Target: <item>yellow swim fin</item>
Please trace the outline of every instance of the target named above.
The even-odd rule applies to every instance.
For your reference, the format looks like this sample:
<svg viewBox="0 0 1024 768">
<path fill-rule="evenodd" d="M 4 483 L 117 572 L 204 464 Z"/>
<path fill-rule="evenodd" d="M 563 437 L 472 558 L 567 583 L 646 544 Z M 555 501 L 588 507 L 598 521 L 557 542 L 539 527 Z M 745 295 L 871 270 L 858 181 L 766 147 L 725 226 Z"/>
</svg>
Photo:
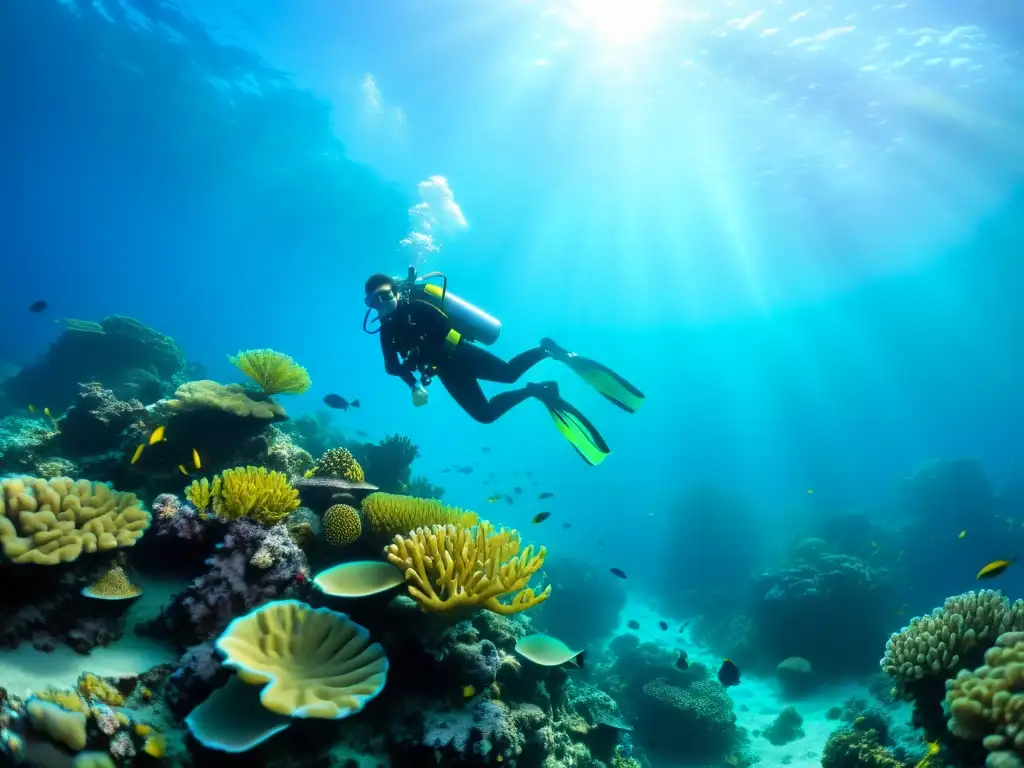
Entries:
<svg viewBox="0 0 1024 768">
<path fill-rule="evenodd" d="M 564 363 L 599 393 L 617 406 L 631 413 L 635 413 L 644 402 L 645 396 L 641 391 L 621 376 L 603 364 L 564 349 L 548 338 L 541 339 L 541 346 L 552 354 L 553 358 Z"/>
<path fill-rule="evenodd" d="M 580 411 L 557 395 L 557 389 L 552 389 L 539 398 L 547 408 L 557 428 L 582 458 L 590 465 L 598 465 L 610 454 L 611 450 L 596 428 Z"/>
</svg>

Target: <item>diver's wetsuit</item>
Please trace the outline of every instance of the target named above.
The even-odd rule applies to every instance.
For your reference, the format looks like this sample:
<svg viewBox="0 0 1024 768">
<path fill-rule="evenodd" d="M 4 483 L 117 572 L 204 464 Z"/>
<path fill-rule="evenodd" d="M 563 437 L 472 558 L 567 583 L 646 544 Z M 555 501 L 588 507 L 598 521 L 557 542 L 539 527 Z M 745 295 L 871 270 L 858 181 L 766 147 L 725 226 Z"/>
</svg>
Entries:
<svg viewBox="0 0 1024 768">
<path fill-rule="evenodd" d="M 386 372 L 391 375 L 400 377 L 412 388 L 418 383 L 413 371 L 419 370 L 440 380 L 456 402 L 475 420 L 484 423 L 492 423 L 518 404 L 535 395 L 536 390 L 530 386 L 499 394 L 488 400 L 479 385 L 480 380 L 512 384 L 534 365 L 552 356 L 549 351 L 540 347 L 528 350 L 506 361 L 468 340 L 449 341 L 451 326 L 447 317 L 440 309 L 423 300 L 401 300 L 393 313 L 382 318 L 380 337 Z"/>
</svg>

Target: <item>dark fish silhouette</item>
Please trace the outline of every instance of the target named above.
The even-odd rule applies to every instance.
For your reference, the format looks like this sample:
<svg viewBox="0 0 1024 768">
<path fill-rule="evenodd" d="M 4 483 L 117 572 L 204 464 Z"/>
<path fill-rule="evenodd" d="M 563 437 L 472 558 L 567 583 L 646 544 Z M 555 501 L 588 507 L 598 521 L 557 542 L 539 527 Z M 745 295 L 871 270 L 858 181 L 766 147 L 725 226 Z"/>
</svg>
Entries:
<svg viewBox="0 0 1024 768">
<path fill-rule="evenodd" d="M 632 619 L 627 622 L 627 627 L 632 630 L 639 630 L 640 626 L 639 622 Z"/>
<path fill-rule="evenodd" d="M 682 633 L 690 623 L 690 619 L 682 623 L 679 628 L 679 633 Z"/>
<path fill-rule="evenodd" d="M 622 579 L 627 579 L 627 576 L 621 569 L 613 567 L 614 568 L 610 568 L 610 572 L 615 576 Z"/>
<path fill-rule="evenodd" d="M 685 651 L 680 651 L 680 655 L 675 664 L 676 668 L 682 671 L 688 670 L 689 665 L 687 655 Z"/>
<path fill-rule="evenodd" d="M 728 658 L 724 659 L 717 676 L 720 683 L 726 687 L 734 686 L 740 684 L 740 669 Z"/>
<path fill-rule="evenodd" d="M 571 528 L 571 523 L 567 522 L 563 522 L 562 525 L 562 529 L 567 529 Z"/>
<path fill-rule="evenodd" d="M 465 474 L 466 475 L 470 474 L 474 472 L 474 468 L 471 466 L 464 466 L 462 467 L 458 467 L 456 471 L 461 474 Z"/>
<path fill-rule="evenodd" d="M 350 408 L 360 408 L 360 401 L 357 399 L 350 402 L 339 395 L 331 393 L 325 396 L 323 399 L 324 404 L 331 408 L 346 411 Z"/>
<path fill-rule="evenodd" d="M 513 489 L 514 493 L 519 494 L 523 493 L 521 487 L 514 487 Z"/>
<path fill-rule="evenodd" d="M 513 498 L 509 495 L 506 494 L 504 497 L 506 501 L 510 506 L 514 503 Z"/>
<path fill-rule="evenodd" d="M 28 308 L 30 312 L 34 313 L 38 313 L 42 312 L 47 309 L 48 305 L 46 301 L 42 300 L 38 300 L 30 304 Z"/>
<path fill-rule="evenodd" d="M 555 495 L 551 492 L 542 492 L 543 493 L 540 493 L 538 499 L 542 500 L 553 497 Z"/>
<path fill-rule="evenodd" d="M 551 516 L 550 512 L 545 511 L 539 513 L 533 517 L 532 522 L 536 524 L 542 522 L 547 519 Z"/>
<path fill-rule="evenodd" d="M 491 449 L 489 449 L 491 448 L 486 446 L 482 448 L 482 452 L 485 453 L 489 453 Z"/>
<path fill-rule="evenodd" d="M 664 631 L 668 630 L 668 623 L 662 620 L 659 623 L 660 628 Z"/>
<path fill-rule="evenodd" d="M 368 433 L 362 430 L 356 430 L 355 433 L 357 436 L 362 437 L 364 438 L 368 436 Z"/>
</svg>

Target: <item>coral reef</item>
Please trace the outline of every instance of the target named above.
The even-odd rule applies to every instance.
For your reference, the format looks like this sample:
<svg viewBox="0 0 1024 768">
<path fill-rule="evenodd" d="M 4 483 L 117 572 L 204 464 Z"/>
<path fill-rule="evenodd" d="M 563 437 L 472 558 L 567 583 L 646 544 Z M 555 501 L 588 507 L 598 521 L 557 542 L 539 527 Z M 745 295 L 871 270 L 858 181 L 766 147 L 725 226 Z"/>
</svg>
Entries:
<svg viewBox="0 0 1024 768">
<path fill-rule="evenodd" d="M 364 471 L 351 452 L 344 448 L 332 448 L 325 452 L 315 463 L 307 476 L 314 477 L 329 477 L 340 478 L 353 483 L 363 483 L 366 479 Z"/>
<path fill-rule="evenodd" d="M 268 470 L 264 467 L 247 466 L 223 471 L 210 482 L 205 478 L 193 482 L 186 491 L 186 496 L 191 504 L 200 512 L 211 512 L 220 519 L 229 520 L 250 517 L 258 522 L 273 525 L 299 507 L 299 492 L 289 484 L 287 476 L 280 472 Z"/>
<path fill-rule="evenodd" d="M 355 443 L 348 446 L 354 456 L 364 470 L 366 478 L 385 492 L 399 494 L 408 493 L 411 479 L 411 465 L 419 455 L 419 448 L 407 438 L 399 435 L 391 435 L 377 443 Z"/>
<path fill-rule="evenodd" d="M 809 661 L 800 657 L 790 657 L 780 662 L 776 667 L 776 676 L 785 694 L 790 697 L 797 697 L 806 694 L 814 685 L 813 667 Z"/>
<path fill-rule="evenodd" d="M 786 707 L 778 716 L 774 722 L 764 731 L 763 736 L 771 743 L 776 746 L 782 746 L 803 737 L 804 733 L 802 726 L 804 721 L 794 707 Z"/>
<path fill-rule="evenodd" d="M 544 565 L 546 580 L 552 589 L 552 597 L 532 610 L 530 616 L 534 624 L 542 631 L 559 638 L 569 644 L 580 648 L 605 640 L 618 626 L 620 613 L 626 602 L 626 589 L 623 582 L 614 580 L 599 591 L 594 589 L 594 584 L 605 574 L 592 563 L 570 556 L 549 554 Z"/>
<path fill-rule="evenodd" d="M 660 679 L 643 685 L 643 695 L 636 705 L 636 722 L 634 734 L 638 744 L 642 746 L 654 757 L 679 759 L 679 755 L 685 755 L 689 761 L 722 760 L 738 747 L 742 734 L 737 728 L 732 702 L 722 686 L 715 681 L 694 682 L 685 687 L 676 687 Z"/>
<path fill-rule="evenodd" d="M 323 534 L 327 543 L 335 547 L 344 547 L 357 541 L 362 533 L 362 522 L 358 511 L 349 505 L 337 504 L 329 508 L 322 517 Z"/>
<path fill-rule="evenodd" d="M 477 524 L 478 519 L 475 513 L 442 504 L 440 501 L 379 492 L 370 494 L 363 501 L 361 507 L 367 525 L 374 534 L 389 539 L 396 535 L 408 533 L 418 528 L 452 525 L 468 528 Z"/>
</svg>

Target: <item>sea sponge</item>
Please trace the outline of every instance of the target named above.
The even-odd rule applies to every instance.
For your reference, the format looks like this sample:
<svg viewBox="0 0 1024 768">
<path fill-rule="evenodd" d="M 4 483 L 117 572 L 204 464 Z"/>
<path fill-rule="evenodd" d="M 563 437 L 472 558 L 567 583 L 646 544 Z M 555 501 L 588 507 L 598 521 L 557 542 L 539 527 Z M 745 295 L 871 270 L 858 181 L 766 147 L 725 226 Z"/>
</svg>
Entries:
<svg viewBox="0 0 1024 768">
<path fill-rule="evenodd" d="M 969 592 L 947 599 L 943 607 L 935 609 L 930 616 L 913 618 L 908 627 L 890 637 L 880 664 L 883 670 L 900 681 L 915 681 L 927 676 L 945 676 L 954 673 L 964 654 L 991 645 L 998 636 L 1006 632 L 1024 630 L 1024 601 L 1018 600 L 1012 605 L 998 591 L 982 590 L 978 592 Z"/>
<path fill-rule="evenodd" d="M 343 504 L 335 504 L 326 511 L 322 519 L 323 532 L 325 540 L 333 546 L 341 547 L 349 545 L 358 540 L 362 532 L 362 523 L 358 511 L 349 505 Z"/>
<path fill-rule="evenodd" d="M 520 612 L 541 603 L 551 595 L 550 584 L 539 595 L 526 586 L 531 577 L 543 567 L 547 549 L 542 547 L 534 554 L 533 545 L 528 546 L 519 555 L 520 537 L 517 531 L 503 528 L 496 532 L 490 523 L 482 522 L 475 528 L 463 524 L 441 525 L 416 529 L 405 536 L 397 535 L 385 551 L 389 562 L 402 570 L 409 585 L 408 592 L 425 611 L 438 612 L 467 608 L 482 608 L 504 615 Z M 512 595 L 511 603 L 503 603 L 498 599 L 504 595 Z"/>
<path fill-rule="evenodd" d="M 258 384 L 266 395 L 283 394 L 302 394 L 309 389 L 311 382 L 308 372 L 288 355 L 269 349 L 246 350 L 229 357 L 229 361 Z"/>
<path fill-rule="evenodd" d="M 126 600 L 140 596 L 143 590 L 130 582 L 123 569 L 115 564 L 106 573 L 91 585 L 82 589 L 82 595 L 90 598 L 106 600 Z"/>
<path fill-rule="evenodd" d="M 174 398 L 167 401 L 167 406 L 175 410 L 186 411 L 208 409 L 223 411 L 236 416 L 270 420 L 281 420 L 287 418 L 284 408 L 274 401 L 267 399 L 255 399 L 241 386 L 236 384 L 224 385 L 212 380 L 197 380 L 184 383 L 177 388 Z"/>
<path fill-rule="evenodd" d="M 340 720 L 361 711 L 367 702 L 377 696 L 385 685 L 389 664 L 381 645 L 369 642 L 369 632 L 344 614 L 324 608 L 315 609 L 299 601 L 283 600 L 268 603 L 233 621 L 216 641 L 216 647 L 225 657 L 224 666 L 235 669 L 239 679 L 246 683 L 265 686 L 260 694 L 262 705 L 271 712 L 290 717 Z"/>
<path fill-rule="evenodd" d="M 973 671 L 961 670 L 954 679 L 946 681 L 945 705 L 950 717 L 947 724 L 951 733 L 963 739 L 982 740 L 985 747 L 994 752 L 1012 750 L 1024 756 L 1024 696 L 1020 695 L 1024 688 L 1024 632 L 1010 632 L 999 636 L 996 646 L 986 652 L 984 665 Z"/>
<path fill-rule="evenodd" d="M 76 711 L 69 711 L 52 702 L 33 697 L 26 703 L 26 712 L 33 727 L 55 741 L 66 746 L 73 751 L 80 751 L 86 746 L 87 740 L 86 730 L 87 718 L 86 714 Z"/>
<path fill-rule="evenodd" d="M 104 484 L 64 477 L 47 480 L 23 477 L 3 480 L 0 498 L 0 542 L 4 556 L 12 562 L 51 565 L 74 561 L 82 554 L 133 546 L 151 524 L 151 514 L 142 509 L 134 494 L 117 492 Z"/>
<path fill-rule="evenodd" d="M 298 491 L 291 486 L 286 475 L 277 471 L 269 471 L 263 467 L 247 466 L 226 470 L 214 478 L 211 484 L 206 481 L 194 481 L 186 490 L 186 497 L 201 513 L 211 507 L 217 517 L 227 520 L 249 517 L 262 524 L 273 525 L 299 507 Z"/>
<path fill-rule="evenodd" d="M 375 492 L 365 498 L 361 506 L 366 523 L 374 533 L 389 537 L 410 532 L 418 528 L 427 528 L 433 526 L 453 525 L 469 528 L 477 524 L 478 519 L 475 513 L 446 505 L 439 501 L 379 492 Z"/>
<path fill-rule="evenodd" d="M 365 483 L 365 475 L 363 469 L 351 452 L 344 448 L 333 448 L 326 451 L 316 462 L 309 476 L 328 477 L 337 477 L 353 483 Z"/>
</svg>

